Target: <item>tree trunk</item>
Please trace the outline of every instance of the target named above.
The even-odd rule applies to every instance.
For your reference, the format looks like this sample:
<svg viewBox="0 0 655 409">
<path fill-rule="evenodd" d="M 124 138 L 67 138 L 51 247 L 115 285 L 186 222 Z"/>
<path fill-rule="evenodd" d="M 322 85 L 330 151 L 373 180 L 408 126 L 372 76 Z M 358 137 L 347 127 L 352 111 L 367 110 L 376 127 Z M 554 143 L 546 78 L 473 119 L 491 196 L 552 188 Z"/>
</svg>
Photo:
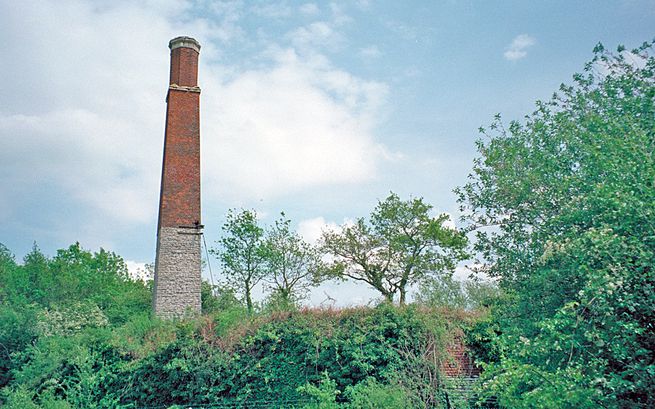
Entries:
<svg viewBox="0 0 655 409">
<path fill-rule="evenodd" d="M 284 290 L 283 288 L 281 292 L 282 298 L 287 305 L 290 303 L 290 299 L 291 299 L 290 295 L 291 293 L 290 289 L 286 288 Z"/>
<path fill-rule="evenodd" d="M 245 295 L 247 307 L 247 311 L 249 315 L 253 313 L 253 306 L 251 296 L 251 290 L 249 281 L 246 281 L 246 284 L 245 289 L 246 287 Z"/>
<path fill-rule="evenodd" d="M 287 288 L 282 291 L 282 294 L 283 306 L 285 310 L 292 310 L 294 307 L 291 298 L 291 293 L 290 289 Z"/>
<path fill-rule="evenodd" d="M 400 306 L 405 305 L 406 299 L 406 288 L 409 276 L 410 276 L 411 270 L 412 269 L 407 269 L 403 275 L 402 279 L 399 284 L 398 289 L 400 293 L 400 298 L 399 302 Z"/>
</svg>

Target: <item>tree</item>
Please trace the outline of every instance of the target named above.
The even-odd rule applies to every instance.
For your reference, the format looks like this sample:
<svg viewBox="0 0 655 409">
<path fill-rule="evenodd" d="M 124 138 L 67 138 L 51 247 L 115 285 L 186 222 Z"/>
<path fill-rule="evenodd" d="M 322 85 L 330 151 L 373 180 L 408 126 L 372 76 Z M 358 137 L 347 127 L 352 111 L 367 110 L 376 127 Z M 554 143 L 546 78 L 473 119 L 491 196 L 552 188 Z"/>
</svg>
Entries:
<svg viewBox="0 0 655 409">
<path fill-rule="evenodd" d="M 455 230 L 443 225 L 449 218 L 445 214 L 435 217 L 430 216 L 432 206 L 424 202 L 422 198 L 415 198 L 404 201 L 392 192 L 384 201 L 380 201 L 368 219 L 360 218 L 354 224 L 341 226 L 341 231 L 325 231 L 322 237 L 322 248 L 335 259 L 330 265 L 334 275 L 367 283 L 381 293 L 389 302 L 393 302 L 394 296 L 398 293 L 400 305 L 406 303 L 406 293 L 408 286 L 418 283 L 424 278 L 445 273 L 452 273 L 458 261 L 466 258 L 465 248 L 467 244 L 466 237 Z"/>
<path fill-rule="evenodd" d="M 93 253 L 84 249 L 77 243 L 59 250 L 54 258 L 46 257 L 35 244 L 31 252 L 24 257 L 22 264 L 16 263 L 12 254 L 0 243 L 0 389 L 13 382 L 24 382 L 32 386 L 45 379 L 57 379 L 52 373 L 67 373 L 66 368 L 50 358 L 60 354 L 73 354 L 78 350 L 64 349 L 49 349 L 50 340 L 62 339 L 68 343 L 87 330 L 93 331 L 99 328 L 116 327 L 138 316 L 148 317 L 151 307 L 151 292 L 144 282 L 131 280 L 127 273 L 127 267 L 120 256 L 102 249 Z M 5 389 L 0 392 L 1 407 L 9 389 Z M 22 371 L 32 364 L 34 369 L 32 373 Z M 58 390 L 62 390 L 62 383 L 56 380 Z M 44 389 L 40 389 L 39 396 L 46 396 Z M 39 357 L 46 359 L 39 361 Z"/>
<path fill-rule="evenodd" d="M 616 54 L 607 53 L 602 45 L 596 46 L 594 59 L 585 66 L 584 74 L 575 74 L 573 85 L 563 85 L 549 102 L 537 102 L 537 109 L 522 122 L 512 121 L 507 129 L 498 116 L 489 129 L 480 129 L 486 139 L 477 143 L 481 157 L 475 161 L 471 182 L 457 190 L 462 208 L 478 239 L 475 247 L 512 301 L 502 304 L 495 315 L 504 333 L 494 341 L 503 352 L 500 361 L 487 367 L 488 387 L 507 407 L 655 407 L 655 355 L 655 223 L 655 59 L 652 55 L 652 42 L 630 52 L 620 46 Z"/>
<path fill-rule="evenodd" d="M 324 269 L 319 250 L 306 242 L 290 227 L 290 220 L 286 218 L 285 214 L 281 212 L 281 216 L 266 233 L 267 258 L 266 265 L 267 272 L 266 279 L 269 287 L 272 291 L 272 301 L 286 307 L 294 305 L 297 301 L 305 297 L 310 288 L 321 282 L 321 274 Z"/>
<path fill-rule="evenodd" d="M 459 308 L 469 310 L 478 310 L 487 307 L 495 302 L 500 295 L 498 287 L 491 281 L 484 281 L 478 278 L 461 281 L 449 276 L 437 278 L 430 278 L 421 283 L 420 287 L 415 299 L 415 302 L 433 307 Z"/>
<path fill-rule="evenodd" d="M 209 251 L 216 256 L 222 265 L 227 283 L 234 288 L 238 289 L 245 299 L 246 305 L 249 313 L 253 312 L 252 290 L 262 279 L 265 275 L 265 268 L 267 256 L 263 228 L 259 226 L 256 212 L 252 210 L 242 210 L 238 212 L 234 209 L 230 209 L 227 215 L 227 220 L 223 227 L 223 236 L 217 243 L 219 247 L 213 248 Z"/>
<path fill-rule="evenodd" d="M 214 286 L 203 280 L 201 283 L 201 310 L 203 314 L 210 314 L 236 308 L 242 309 L 243 305 L 237 297 L 233 288 L 226 286 L 222 286 L 218 285 Z"/>
</svg>

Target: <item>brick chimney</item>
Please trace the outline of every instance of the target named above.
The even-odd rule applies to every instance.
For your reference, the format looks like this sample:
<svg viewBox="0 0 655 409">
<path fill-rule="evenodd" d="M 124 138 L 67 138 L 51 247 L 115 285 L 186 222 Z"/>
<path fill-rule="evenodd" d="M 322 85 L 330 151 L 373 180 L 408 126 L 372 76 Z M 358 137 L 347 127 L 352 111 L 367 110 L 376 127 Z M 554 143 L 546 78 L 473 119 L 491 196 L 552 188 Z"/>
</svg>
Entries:
<svg viewBox="0 0 655 409">
<path fill-rule="evenodd" d="M 200 89 L 197 84 L 200 45 L 195 39 L 188 37 L 176 37 L 168 43 L 171 51 L 170 76 L 167 98 L 167 110 L 161 183 L 154 284 L 153 306 L 156 316 L 167 318 L 177 318 L 200 313 L 201 301 L 200 297 L 201 271 L 201 236 L 202 232 L 200 204 L 200 148 L 199 111 Z"/>
</svg>

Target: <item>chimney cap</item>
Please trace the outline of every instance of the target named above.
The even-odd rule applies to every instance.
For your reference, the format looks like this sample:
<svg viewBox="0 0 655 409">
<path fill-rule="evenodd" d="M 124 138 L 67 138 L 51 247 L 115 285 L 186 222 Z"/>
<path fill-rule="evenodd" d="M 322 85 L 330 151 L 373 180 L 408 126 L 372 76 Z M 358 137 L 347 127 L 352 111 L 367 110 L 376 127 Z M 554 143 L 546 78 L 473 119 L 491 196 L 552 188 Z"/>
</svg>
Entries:
<svg viewBox="0 0 655 409">
<path fill-rule="evenodd" d="M 181 47 L 194 49 L 195 51 L 199 53 L 201 47 L 198 41 L 193 38 L 186 36 L 180 36 L 173 39 L 169 41 L 169 47 L 171 51 L 177 48 L 181 48 Z"/>
</svg>

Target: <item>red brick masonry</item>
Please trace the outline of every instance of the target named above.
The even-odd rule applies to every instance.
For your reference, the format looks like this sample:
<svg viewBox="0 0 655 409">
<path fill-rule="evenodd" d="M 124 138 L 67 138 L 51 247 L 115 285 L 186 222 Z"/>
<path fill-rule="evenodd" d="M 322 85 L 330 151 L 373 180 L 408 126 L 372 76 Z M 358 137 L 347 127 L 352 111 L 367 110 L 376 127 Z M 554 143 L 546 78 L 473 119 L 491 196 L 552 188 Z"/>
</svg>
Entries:
<svg viewBox="0 0 655 409">
<path fill-rule="evenodd" d="M 197 86 L 198 80 L 198 58 L 199 54 L 194 48 L 180 47 L 174 49 L 171 51 L 170 84 L 175 84 L 181 86 L 193 87 Z"/>
<path fill-rule="evenodd" d="M 200 149 L 199 110 L 200 91 L 197 87 L 198 52 L 191 48 L 180 47 L 171 51 L 171 62 L 170 85 L 168 99 L 160 205 L 159 227 L 169 227 L 190 226 L 200 222 Z"/>
<path fill-rule="evenodd" d="M 448 377 L 467 378 L 478 377 L 481 372 L 480 368 L 476 366 L 465 345 L 461 339 L 455 337 L 447 347 L 447 354 L 446 358 L 442 364 L 442 373 Z"/>
</svg>

